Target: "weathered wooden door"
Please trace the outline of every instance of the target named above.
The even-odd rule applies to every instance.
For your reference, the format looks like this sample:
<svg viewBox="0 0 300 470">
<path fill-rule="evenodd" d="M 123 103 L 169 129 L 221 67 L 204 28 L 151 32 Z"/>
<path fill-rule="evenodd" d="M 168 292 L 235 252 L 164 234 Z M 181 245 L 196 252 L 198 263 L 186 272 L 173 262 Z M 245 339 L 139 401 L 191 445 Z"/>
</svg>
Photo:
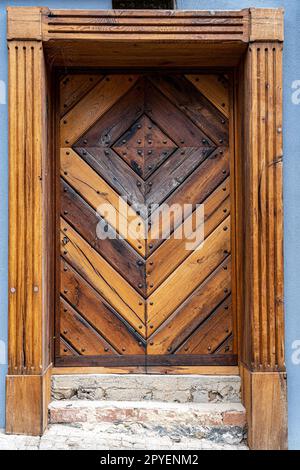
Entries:
<svg viewBox="0 0 300 470">
<path fill-rule="evenodd" d="M 60 251 L 57 277 L 60 284 L 56 325 L 56 364 L 61 365 L 102 365 L 110 367 L 139 366 L 146 369 L 151 366 L 229 365 L 236 364 L 231 287 L 230 184 L 229 121 L 230 105 L 228 76 L 221 74 L 108 74 L 75 72 L 62 75 L 59 85 L 60 199 Z M 187 248 L 196 232 L 205 237 L 191 247 Z"/>
</svg>

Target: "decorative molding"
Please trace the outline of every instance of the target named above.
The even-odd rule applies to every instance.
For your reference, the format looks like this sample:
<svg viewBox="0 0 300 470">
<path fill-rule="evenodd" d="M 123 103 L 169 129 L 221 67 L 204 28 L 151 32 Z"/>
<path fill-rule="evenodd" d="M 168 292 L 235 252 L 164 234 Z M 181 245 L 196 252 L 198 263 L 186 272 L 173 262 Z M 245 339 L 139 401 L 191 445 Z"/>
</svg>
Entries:
<svg viewBox="0 0 300 470">
<path fill-rule="evenodd" d="M 45 68 L 42 44 L 38 41 L 10 41 L 8 45 L 9 67 L 9 329 L 7 395 L 7 432 L 41 434 L 41 410 L 37 397 L 44 388 L 43 377 L 50 361 L 49 354 L 49 338 L 48 334 L 49 304 L 48 296 L 51 286 L 46 283 L 47 242 L 48 238 L 45 222 L 47 215 L 44 202 L 46 198 L 43 170 L 47 150 Z"/>
<path fill-rule="evenodd" d="M 222 41 L 226 40 L 248 42 L 249 34 L 248 22 L 249 16 L 249 10 L 228 11 L 224 12 L 165 10 L 112 10 L 108 11 L 52 10 L 49 16 L 43 15 L 43 36 L 44 40 L 55 39 L 80 39 L 109 41 L 110 40 L 129 40 L 158 41 L 181 40 L 184 34 L 185 40 L 194 41 Z"/>
<path fill-rule="evenodd" d="M 283 213 L 282 190 L 282 162 L 283 158 L 282 137 L 282 43 L 254 43 L 249 46 L 245 64 L 246 103 L 245 134 L 245 211 L 244 215 L 245 225 L 245 255 L 244 259 L 245 279 L 245 328 L 243 360 L 252 371 L 284 371 L 284 320 L 283 297 Z"/>
</svg>

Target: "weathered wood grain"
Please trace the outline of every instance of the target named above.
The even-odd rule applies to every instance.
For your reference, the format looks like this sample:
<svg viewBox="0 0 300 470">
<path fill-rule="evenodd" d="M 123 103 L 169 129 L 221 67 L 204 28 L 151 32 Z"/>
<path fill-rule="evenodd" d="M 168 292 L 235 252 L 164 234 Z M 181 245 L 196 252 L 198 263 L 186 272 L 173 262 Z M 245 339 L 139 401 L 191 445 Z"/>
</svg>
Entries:
<svg viewBox="0 0 300 470">
<path fill-rule="evenodd" d="M 214 308 L 227 296 L 230 291 L 231 279 L 230 273 L 231 265 L 231 261 L 228 256 L 212 273 L 191 295 L 173 314 L 169 316 L 165 322 L 158 328 L 160 324 L 155 317 L 151 318 L 151 314 L 149 315 L 148 328 L 150 339 L 153 343 L 150 350 L 157 354 L 164 354 L 176 350 L 205 319 L 208 318 Z"/>
<path fill-rule="evenodd" d="M 105 354 L 109 355 L 117 353 L 106 340 L 92 328 L 67 302 L 62 297 L 60 308 L 60 316 L 61 334 L 80 355 L 100 355 Z"/>
<path fill-rule="evenodd" d="M 62 148 L 61 151 L 61 174 L 64 179 L 96 210 L 122 236 L 139 252 L 143 255 L 145 252 L 145 231 L 143 219 L 125 202 L 120 201 L 119 195 L 93 170 L 71 149 Z"/>
<path fill-rule="evenodd" d="M 197 221 L 197 212 L 195 211 L 174 231 L 172 235 L 159 246 L 146 261 L 146 269 L 149 283 L 155 286 L 159 286 L 164 279 L 190 254 L 190 250 L 187 248 L 187 244 L 194 240 L 193 233 L 203 230 L 203 234 L 205 238 L 227 217 L 230 212 L 230 199 L 228 195 L 228 191 L 223 191 L 223 185 L 217 188 L 204 202 L 204 221 Z M 229 188 L 229 178 L 223 183 Z M 148 287 L 147 292 L 152 292 L 153 288 Z"/>
<path fill-rule="evenodd" d="M 120 312 L 125 319 L 137 330 L 143 334 L 145 329 L 143 324 L 145 320 L 144 315 L 144 300 L 110 265 L 107 261 L 94 250 L 90 246 L 73 228 L 62 219 L 61 222 L 61 254 L 116 310 Z"/>
<path fill-rule="evenodd" d="M 79 73 L 71 73 L 63 75 L 60 79 L 59 95 L 60 103 L 60 114 L 61 118 L 64 115 L 87 93 L 103 78 L 103 75 L 90 73 L 91 74 Z"/>
<path fill-rule="evenodd" d="M 118 99 L 128 91 L 136 81 L 137 77 L 133 76 L 111 75 L 106 77 L 94 86 L 80 102 L 76 105 L 62 118 L 61 123 L 60 138 L 61 146 L 72 145 L 83 133 L 86 129 L 92 126 L 114 103 Z"/>
<path fill-rule="evenodd" d="M 149 296 L 147 303 L 149 303 L 148 312 L 148 323 L 153 324 L 155 328 L 163 322 L 211 273 L 224 259 L 230 251 L 230 217 L 227 217 L 203 243 L 199 249 L 191 253 L 177 269 Z"/>
<path fill-rule="evenodd" d="M 101 219 L 97 212 L 92 209 L 67 182 L 61 179 L 61 215 L 90 245 L 93 248 L 100 254 L 137 290 L 141 293 L 145 294 L 145 286 L 140 289 L 139 285 L 144 284 L 144 260 L 125 240 L 121 238 L 109 224 Z"/>
<path fill-rule="evenodd" d="M 225 74 L 187 74 L 186 77 L 196 88 L 229 119 L 230 113 L 229 81 Z"/>
<path fill-rule="evenodd" d="M 135 331 L 98 293 L 66 262 L 62 260 L 61 265 L 61 292 L 70 305 L 76 309 L 85 320 L 104 338 L 108 341 L 119 354 L 135 354 L 144 354 L 143 342 L 142 337 L 138 335 Z"/>
</svg>

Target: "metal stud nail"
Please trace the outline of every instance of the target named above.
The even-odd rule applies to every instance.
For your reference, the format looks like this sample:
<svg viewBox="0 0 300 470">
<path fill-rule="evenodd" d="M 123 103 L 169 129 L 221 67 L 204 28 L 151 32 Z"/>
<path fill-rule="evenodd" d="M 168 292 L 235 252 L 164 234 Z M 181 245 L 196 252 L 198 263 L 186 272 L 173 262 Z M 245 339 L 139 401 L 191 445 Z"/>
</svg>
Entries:
<svg viewBox="0 0 300 470">
<path fill-rule="evenodd" d="M 68 211 L 64 210 L 64 215 L 67 215 L 68 213 Z"/>
<path fill-rule="evenodd" d="M 154 325 L 153 327 L 153 324 L 150 324 L 150 328 L 153 329 Z"/>
<path fill-rule="evenodd" d="M 153 244 L 149 244 L 149 247 L 150 249 L 153 248 Z"/>
<path fill-rule="evenodd" d="M 68 172 L 66 171 L 64 171 L 64 175 L 68 175 Z"/>
<path fill-rule="evenodd" d="M 142 342 L 140 341 L 138 342 L 139 346 L 142 346 Z"/>
<path fill-rule="evenodd" d="M 139 288 L 142 288 L 143 286 L 142 282 L 141 284 L 140 282 L 138 285 Z"/>
<path fill-rule="evenodd" d="M 126 139 L 122 140 L 122 144 L 126 144 L 126 140 L 124 140 Z"/>
<path fill-rule="evenodd" d="M 83 142 L 85 144 L 87 144 L 88 140 L 87 142 L 87 139 L 84 139 Z"/>
<path fill-rule="evenodd" d="M 154 284 L 152 282 L 150 285 L 150 288 L 153 288 L 154 286 Z"/>
<path fill-rule="evenodd" d="M 64 289 L 64 293 L 67 294 L 68 292 L 68 290 L 66 289 Z"/>
<path fill-rule="evenodd" d="M 220 139 L 219 142 L 221 145 L 223 143 L 223 139 Z"/>
<path fill-rule="evenodd" d="M 136 183 L 139 188 L 141 186 L 141 182 L 137 181 L 139 182 Z"/>
<path fill-rule="evenodd" d="M 124 347 L 122 347 L 122 351 L 125 352 L 126 350 L 126 348 Z"/>
<path fill-rule="evenodd" d="M 138 142 L 136 143 L 141 144 L 141 140 L 140 139 L 136 141 Z"/>
<path fill-rule="evenodd" d="M 208 351 L 211 351 L 211 346 L 208 346 L 207 350 L 208 348 Z"/>
<path fill-rule="evenodd" d="M 227 231 L 228 229 L 228 227 L 226 226 L 222 228 L 224 229 L 222 230 Z"/>
<path fill-rule="evenodd" d="M 152 169 L 152 165 L 148 165 L 148 169 L 151 170 Z"/>
<path fill-rule="evenodd" d="M 150 345 L 152 346 L 154 344 L 153 341 L 150 341 Z"/>
<path fill-rule="evenodd" d="M 150 305 L 153 306 L 153 302 L 151 300 Z"/>
<path fill-rule="evenodd" d="M 66 334 L 68 333 L 67 330 L 63 330 L 63 334 L 67 335 Z"/>
<path fill-rule="evenodd" d="M 141 325 L 139 325 L 139 329 L 142 329 L 143 326 Z"/>
<path fill-rule="evenodd" d="M 143 305 L 143 302 L 139 301 L 139 304 L 140 306 Z"/>
<path fill-rule="evenodd" d="M 138 260 L 137 263 L 140 267 L 141 266 L 143 265 L 143 262 L 140 260 Z"/>
<path fill-rule="evenodd" d="M 81 352 L 85 352 L 86 351 L 85 348 L 81 348 Z"/>
<path fill-rule="evenodd" d="M 151 187 L 153 183 L 151 182 L 150 182 L 147 184 Z"/>
<path fill-rule="evenodd" d="M 65 352 L 67 352 L 67 349 L 65 348 L 62 350 Z"/>
<path fill-rule="evenodd" d="M 106 346 L 104 349 L 105 352 L 108 352 L 109 350 L 108 346 L 107 348 Z"/>
<path fill-rule="evenodd" d="M 172 348 L 170 347 L 167 348 L 168 352 L 171 352 Z"/>
<path fill-rule="evenodd" d="M 16 290 L 13 286 L 10 290 L 10 292 L 14 294 L 16 291 Z"/>
<path fill-rule="evenodd" d="M 107 150 L 104 151 L 105 155 L 109 155 L 109 151 Z"/>
<path fill-rule="evenodd" d="M 69 254 L 68 253 L 66 250 L 62 253 L 65 255 Z"/>
</svg>

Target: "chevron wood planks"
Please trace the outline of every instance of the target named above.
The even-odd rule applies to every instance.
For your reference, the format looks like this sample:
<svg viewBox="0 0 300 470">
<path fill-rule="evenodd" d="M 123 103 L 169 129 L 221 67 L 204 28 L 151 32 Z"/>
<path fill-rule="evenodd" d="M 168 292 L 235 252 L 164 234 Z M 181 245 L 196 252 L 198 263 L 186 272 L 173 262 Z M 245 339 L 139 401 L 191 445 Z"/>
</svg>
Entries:
<svg viewBox="0 0 300 470">
<path fill-rule="evenodd" d="M 138 73 L 134 74 L 102 73 L 85 71 L 64 73 L 59 82 L 60 176 L 60 252 L 57 265 L 60 290 L 56 316 L 56 365 L 92 365 L 120 367 L 136 366 L 145 370 L 158 366 L 236 365 L 235 314 L 231 291 L 231 221 L 230 172 L 232 161 L 229 143 L 230 99 L 230 76 L 223 74 Z"/>
</svg>

